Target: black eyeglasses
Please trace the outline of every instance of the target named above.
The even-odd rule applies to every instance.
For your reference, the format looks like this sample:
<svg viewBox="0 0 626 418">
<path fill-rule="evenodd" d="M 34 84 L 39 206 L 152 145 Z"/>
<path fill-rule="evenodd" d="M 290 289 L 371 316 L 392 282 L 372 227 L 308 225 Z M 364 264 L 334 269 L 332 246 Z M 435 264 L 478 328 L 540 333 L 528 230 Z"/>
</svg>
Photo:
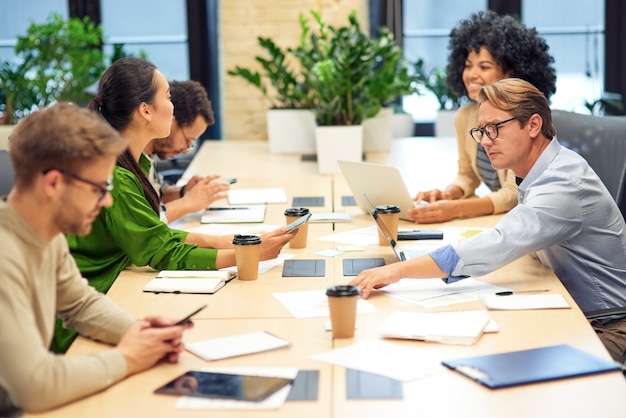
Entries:
<svg viewBox="0 0 626 418">
<path fill-rule="evenodd" d="M 499 132 L 498 127 L 506 123 L 518 118 L 514 117 L 497 123 L 487 124 L 483 128 L 478 127 L 471 129 L 469 132 L 474 141 L 480 144 L 482 139 L 485 134 L 489 139 L 494 140 L 498 138 Z"/>
<path fill-rule="evenodd" d="M 197 138 L 189 138 L 185 132 L 183 126 L 181 125 L 179 125 L 181 131 L 185 140 L 186 144 L 188 150 L 193 149 L 195 146 L 195 142 Z"/>
<path fill-rule="evenodd" d="M 113 185 L 111 179 L 107 180 L 106 184 L 104 186 L 100 184 L 94 182 L 83 178 L 79 176 L 72 172 L 60 169 L 47 169 L 43 171 L 43 174 L 46 174 L 51 171 L 54 170 L 58 171 L 64 175 L 73 179 L 84 183 L 94 187 L 99 190 L 98 199 L 99 202 L 103 200 L 107 193 L 113 191 Z"/>
</svg>

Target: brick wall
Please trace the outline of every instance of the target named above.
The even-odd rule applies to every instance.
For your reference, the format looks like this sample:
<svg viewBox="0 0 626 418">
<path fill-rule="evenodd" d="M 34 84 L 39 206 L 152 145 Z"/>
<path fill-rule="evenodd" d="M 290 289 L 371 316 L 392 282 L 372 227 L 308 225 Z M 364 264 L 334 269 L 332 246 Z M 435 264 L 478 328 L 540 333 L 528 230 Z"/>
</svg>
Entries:
<svg viewBox="0 0 626 418">
<path fill-rule="evenodd" d="M 347 23 L 347 17 L 351 10 L 355 10 L 363 30 L 368 32 L 368 0 L 225 0 L 220 2 L 220 25 L 221 85 L 222 115 L 216 115 L 222 118 L 224 139 L 251 139 L 266 140 L 266 111 L 270 105 L 258 90 L 239 77 L 228 76 L 227 71 L 236 67 L 260 69 L 254 57 L 264 52 L 258 47 L 257 36 L 270 37 L 278 45 L 284 48 L 297 46 L 301 32 L 297 16 L 301 14 L 313 21 L 310 10 L 318 11 L 329 25 L 339 26 Z"/>
</svg>

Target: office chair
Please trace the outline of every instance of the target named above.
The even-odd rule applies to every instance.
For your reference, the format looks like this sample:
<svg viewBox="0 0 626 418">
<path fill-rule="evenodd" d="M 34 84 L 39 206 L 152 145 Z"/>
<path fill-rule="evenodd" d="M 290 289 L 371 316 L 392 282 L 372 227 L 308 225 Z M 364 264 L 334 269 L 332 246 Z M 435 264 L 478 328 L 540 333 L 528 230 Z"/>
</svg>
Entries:
<svg viewBox="0 0 626 418">
<path fill-rule="evenodd" d="M 14 180 L 14 172 L 11 160 L 9 151 L 5 150 L 0 150 L 0 196 L 6 196 L 9 192 L 13 186 Z"/>
<path fill-rule="evenodd" d="M 626 208 L 626 197 L 623 190 L 626 185 L 626 117 L 620 116 L 593 116 L 553 109 L 552 114 L 557 140 L 564 146 L 575 151 L 584 158 L 598 175 L 619 206 L 623 216 Z"/>
</svg>

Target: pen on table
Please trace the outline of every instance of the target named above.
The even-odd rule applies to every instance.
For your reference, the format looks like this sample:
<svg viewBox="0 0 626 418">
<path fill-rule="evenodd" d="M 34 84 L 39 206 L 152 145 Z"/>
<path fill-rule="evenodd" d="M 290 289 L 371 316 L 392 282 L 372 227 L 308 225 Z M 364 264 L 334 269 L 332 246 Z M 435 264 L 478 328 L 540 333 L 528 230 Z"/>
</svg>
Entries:
<svg viewBox="0 0 626 418">
<path fill-rule="evenodd" d="M 531 294 L 538 293 L 547 292 L 550 290 L 548 289 L 537 289 L 537 290 L 517 291 L 506 291 L 496 292 L 495 295 L 500 296 L 506 296 L 516 294 Z"/>
<path fill-rule="evenodd" d="M 233 184 L 237 182 L 237 179 L 236 178 L 232 178 L 227 180 L 226 179 L 226 183 Z"/>
<path fill-rule="evenodd" d="M 245 207 L 208 207 L 207 209 L 212 211 L 227 210 L 246 210 L 250 208 Z"/>
</svg>

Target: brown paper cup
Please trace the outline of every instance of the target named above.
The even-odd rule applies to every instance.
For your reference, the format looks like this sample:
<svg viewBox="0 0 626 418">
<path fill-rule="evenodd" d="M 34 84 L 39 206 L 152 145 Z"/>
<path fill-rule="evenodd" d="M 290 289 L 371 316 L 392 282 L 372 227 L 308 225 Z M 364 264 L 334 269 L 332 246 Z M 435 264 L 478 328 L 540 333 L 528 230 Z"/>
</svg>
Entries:
<svg viewBox="0 0 626 418">
<path fill-rule="evenodd" d="M 256 280 L 258 277 L 258 268 L 260 257 L 260 247 L 261 241 L 258 236 L 252 236 L 236 235 L 234 238 L 233 243 L 235 251 L 238 279 L 240 280 L 247 281 Z"/>
<path fill-rule="evenodd" d="M 386 214 L 382 213 L 378 213 L 378 216 L 383 223 L 386 227 L 394 241 L 397 241 L 398 237 L 398 228 L 399 218 L 400 212 L 396 213 L 392 213 Z M 378 228 L 379 245 L 389 245 L 386 238 Z"/>
<path fill-rule="evenodd" d="M 298 231 L 293 239 L 289 243 L 289 247 L 295 249 L 306 248 L 307 244 L 308 232 L 308 223 L 305 223 L 298 228 Z M 303 216 L 310 212 L 308 208 L 290 208 L 285 210 L 284 214 L 286 218 L 286 224 L 288 225 Z"/>
<path fill-rule="evenodd" d="M 350 338 L 354 337 L 355 330 L 356 310 L 357 301 L 359 296 L 358 288 L 354 286 L 334 286 L 327 289 L 328 302 L 332 328 L 332 334 L 334 338 Z"/>
</svg>

